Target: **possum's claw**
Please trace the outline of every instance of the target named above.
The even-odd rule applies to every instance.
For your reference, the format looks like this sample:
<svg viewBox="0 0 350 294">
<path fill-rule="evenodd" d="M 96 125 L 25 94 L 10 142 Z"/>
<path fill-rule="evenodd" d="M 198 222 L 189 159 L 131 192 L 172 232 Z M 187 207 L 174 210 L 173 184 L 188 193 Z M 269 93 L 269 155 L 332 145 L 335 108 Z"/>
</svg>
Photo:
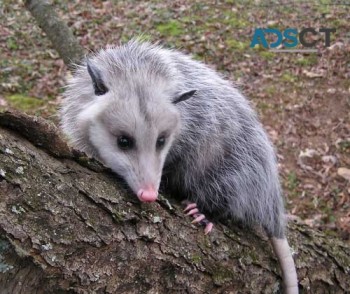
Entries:
<svg viewBox="0 0 350 294">
<path fill-rule="evenodd" d="M 200 211 L 196 208 L 194 208 L 192 209 L 185 214 L 188 216 L 190 216 L 198 213 Z"/>
<path fill-rule="evenodd" d="M 209 234 L 212 230 L 214 225 L 209 221 L 206 218 L 204 214 L 200 214 L 196 203 L 189 203 L 188 201 L 184 201 L 183 204 L 187 206 L 186 207 L 183 212 L 187 212 L 186 215 L 191 216 L 192 216 L 195 218 L 192 222 L 193 224 L 198 223 L 199 223 L 204 226 L 205 226 L 204 233 L 205 235 Z"/>
<path fill-rule="evenodd" d="M 204 220 L 205 219 L 205 215 L 201 214 L 197 215 L 194 215 L 195 219 L 191 222 L 194 224 L 194 223 L 198 223 Z"/>
<path fill-rule="evenodd" d="M 212 230 L 213 228 L 213 223 L 209 222 L 210 223 L 206 224 L 206 226 L 204 230 L 205 235 L 209 234 Z"/>
<path fill-rule="evenodd" d="M 186 212 L 197 207 L 196 203 L 188 203 L 185 209 L 184 208 L 184 212 Z"/>
</svg>

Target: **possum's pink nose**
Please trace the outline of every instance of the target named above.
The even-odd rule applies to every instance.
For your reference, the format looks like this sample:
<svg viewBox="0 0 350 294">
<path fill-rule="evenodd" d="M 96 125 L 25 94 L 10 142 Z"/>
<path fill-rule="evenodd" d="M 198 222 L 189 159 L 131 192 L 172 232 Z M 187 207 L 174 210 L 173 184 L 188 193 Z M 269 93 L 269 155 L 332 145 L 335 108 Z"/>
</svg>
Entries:
<svg viewBox="0 0 350 294">
<path fill-rule="evenodd" d="M 158 192 L 153 188 L 150 188 L 146 189 L 140 189 L 137 194 L 138 198 L 143 202 L 152 202 L 156 201 L 158 194 Z"/>
</svg>

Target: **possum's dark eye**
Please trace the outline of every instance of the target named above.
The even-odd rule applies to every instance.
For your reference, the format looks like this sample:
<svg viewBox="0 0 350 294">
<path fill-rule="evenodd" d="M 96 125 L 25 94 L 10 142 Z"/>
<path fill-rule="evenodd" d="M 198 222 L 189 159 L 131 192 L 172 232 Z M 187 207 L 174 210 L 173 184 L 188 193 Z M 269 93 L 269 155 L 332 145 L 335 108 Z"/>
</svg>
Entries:
<svg viewBox="0 0 350 294">
<path fill-rule="evenodd" d="M 129 150 L 133 148 L 134 146 L 134 140 L 128 136 L 122 135 L 123 136 L 119 136 L 117 140 L 118 147 L 123 150 Z"/>
<path fill-rule="evenodd" d="M 156 144 L 156 148 L 158 149 L 162 149 L 164 147 L 166 140 L 164 136 L 159 136 L 161 137 L 158 137 Z"/>
</svg>

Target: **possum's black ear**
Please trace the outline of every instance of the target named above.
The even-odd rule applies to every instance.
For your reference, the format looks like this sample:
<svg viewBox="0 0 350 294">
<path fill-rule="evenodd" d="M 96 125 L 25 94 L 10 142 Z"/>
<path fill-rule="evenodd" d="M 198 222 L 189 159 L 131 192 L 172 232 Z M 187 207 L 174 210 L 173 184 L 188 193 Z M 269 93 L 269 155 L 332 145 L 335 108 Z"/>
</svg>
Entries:
<svg viewBox="0 0 350 294">
<path fill-rule="evenodd" d="M 103 95 L 108 92 L 108 89 L 103 82 L 100 72 L 89 60 L 88 58 L 87 61 L 87 69 L 90 76 L 91 77 L 95 93 L 97 96 Z"/>
<path fill-rule="evenodd" d="M 180 102 L 184 101 L 192 97 L 197 91 L 198 90 L 192 90 L 187 92 L 186 92 L 182 94 L 173 101 L 174 104 L 176 104 Z"/>
</svg>

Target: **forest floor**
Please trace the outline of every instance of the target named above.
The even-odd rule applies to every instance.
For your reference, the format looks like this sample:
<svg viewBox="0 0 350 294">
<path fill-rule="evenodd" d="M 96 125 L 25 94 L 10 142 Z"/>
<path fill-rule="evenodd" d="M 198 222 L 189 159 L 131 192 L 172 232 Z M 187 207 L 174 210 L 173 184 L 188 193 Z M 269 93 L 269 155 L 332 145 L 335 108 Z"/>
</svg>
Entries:
<svg viewBox="0 0 350 294">
<path fill-rule="evenodd" d="M 119 44 L 137 36 L 153 41 L 159 41 L 166 46 L 178 48 L 211 65 L 236 84 L 251 100 L 277 149 L 287 208 L 290 215 L 300 218 L 309 225 L 349 241 L 350 235 L 350 5 L 341 0 L 335 1 L 213 1 L 208 0 L 194 1 L 187 0 L 165 1 L 53 1 L 60 15 L 69 25 L 87 53 L 97 50 L 107 44 Z M 63 87 L 68 74 L 63 62 L 22 4 L 7 0 L 0 0 L 0 108 L 14 108 L 58 122 L 56 112 L 62 97 Z M 273 53 L 265 48 L 249 48 L 255 28 L 268 27 L 283 30 L 287 28 L 335 28 L 337 32 L 331 35 L 331 47 L 324 48 L 324 33 L 313 37 L 317 42 L 318 53 Z"/>
</svg>

